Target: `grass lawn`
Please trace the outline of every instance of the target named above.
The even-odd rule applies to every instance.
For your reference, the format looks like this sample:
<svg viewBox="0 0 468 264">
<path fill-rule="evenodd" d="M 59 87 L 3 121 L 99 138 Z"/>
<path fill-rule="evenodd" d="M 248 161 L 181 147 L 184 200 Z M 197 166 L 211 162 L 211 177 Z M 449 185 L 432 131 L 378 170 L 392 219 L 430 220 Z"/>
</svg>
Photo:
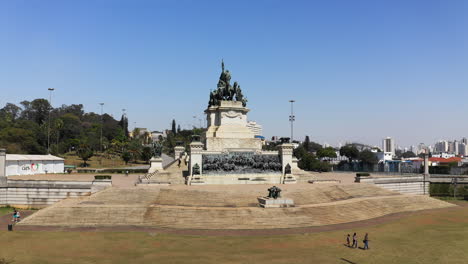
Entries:
<svg viewBox="0 0 468 264">
<path fill-rule="evenodd" d="M 39 232 L 28 231 L 0 232 L 0 257 L 20 263 L 156 263 L 334 263 L 432 263 L 468 263 L 468 206 L 464 206 L 442 212 L 438 211 L 421 212 L 392 222 L 365 228 L 296 235 L 266 236 L 237 236 L 232 237 L 171 235 L 143 232 Z M 346 233 L 358 232 L 360 246 L 362 246 L 362 238 L 365 232 L 369 232 L 371 250 L 350 249 L 344 246 Z"/>
<path fill-rule="evenodd" d="M 8 214 L 12 214 L 13 213 L 13 209 L 15 208 L 9 207 L 0 207 L 0 216 Z"/>
</svg>

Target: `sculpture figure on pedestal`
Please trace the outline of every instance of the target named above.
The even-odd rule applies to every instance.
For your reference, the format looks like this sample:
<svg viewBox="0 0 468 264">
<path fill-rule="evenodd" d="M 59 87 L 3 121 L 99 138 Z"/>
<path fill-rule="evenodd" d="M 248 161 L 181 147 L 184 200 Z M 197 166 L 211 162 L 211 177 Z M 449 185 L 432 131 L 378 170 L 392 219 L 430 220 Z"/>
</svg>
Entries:
<svg viewBox="0 0 468 264">
<path fill-rule="evenodd" d="M 281 189 L 275 186 L 272 187 L 267 190 L 269 191 L 268 198 L 271 198 L 276 199 L 282 196 L 280 196 Z"/>
<path fill-rule="evenodd" d="M 219 79 L 216 90 L 210 92 L 210 97 L 208 107 L 214 106 L 218 106 L 221 101 L 241 101 L 244 107 L 246 106 L 247 100 L 242 94 L 240 86 L 236 81 L 232 87 L 230 83 L 231 77 L 229 70 L 225 70 L 224 66 L 224 62 L 222 60 L 222 72 Z"/>
</svg>

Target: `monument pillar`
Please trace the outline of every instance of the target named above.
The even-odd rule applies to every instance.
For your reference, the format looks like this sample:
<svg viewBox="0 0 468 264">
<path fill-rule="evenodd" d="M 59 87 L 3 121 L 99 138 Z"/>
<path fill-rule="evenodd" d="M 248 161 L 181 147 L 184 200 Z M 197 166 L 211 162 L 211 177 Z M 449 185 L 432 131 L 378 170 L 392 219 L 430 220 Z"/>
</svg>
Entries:
<svg viewBox="0 0 468 264">
<path fill-rule="evenodd" d="M 290 183 L 295 183 L 296 181 L 292 174 L 292 169 L 294 165 L 293 162 L 293 151 L 294 147 L 293 144 L 289 143 L 284 143 L 279 146 L 279 153 L 281 157 L 282 167 L 282 177 L 280 182 L 285 184 Z"/>
<path fill-rule="evenodd" d="M 6 150 L 2 148 L 0 148 L 0 187 L 2 186 L 6 186 L 7 182 L 6 171 Z"/>
<path fill-rule="evenodd" d="M 197 177 L 200 177 L 202 173 L 202 157 L 203 147 L 204 147 L 203 143 L 196 141 L 197 142 L 192 142 L 190 145 L 190 150 L 189 171 L 189 176 L 188 185 L 190 185 L 193 179 Z"/>
<path fill-rule="evenodd" d="M 176 160 L 181 158 L 181 154 L 185 151 L 185 148 L 182 146 L 176 146 L 174 149 L 174 159 L 176 159 Z"/>
</svg>

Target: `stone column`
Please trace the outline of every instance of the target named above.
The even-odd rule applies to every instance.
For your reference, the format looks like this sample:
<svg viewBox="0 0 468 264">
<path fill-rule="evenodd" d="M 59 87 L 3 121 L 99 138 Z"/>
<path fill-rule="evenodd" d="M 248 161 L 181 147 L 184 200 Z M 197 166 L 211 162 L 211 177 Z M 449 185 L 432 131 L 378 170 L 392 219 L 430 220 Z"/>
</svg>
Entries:
<svg viewBox="0 0 468 264">
<path fill-rule="evenodd" d="M 189 167 L 189 171 L 190 175 L 187 183 L 189 186 L 191 182 L 194 177 L 193 172 L 193 168 L 196 164 L 198 165 L 200 174 L 194 176 L 201 176 L 202 174 L 202 161 L 203 143 L 199 142 L 192 142 L 190 145 L 190 154 Z"/>
<path fill-rule="evenodd" d="M 289 143 L 284 143 L 279 146 L 279 153 L 281 157 L 282 167 L 282 177 L 280 181 L 282 183 L 286 183 L 287 181 L 285 178 L 285 167 L 289 164 L 293 169 L 293 148 L 294 150 L 293 144 Z M 295 182 L 295 178 L 293 181 Z"/>
<path fill-rule="evenodd" d="M 428 154 L 424 154 L 424 176 L 429 176 L 429 166 L 428 161 L 429 163 L 428 157 L 429 155 Z"/>
<path fill-rule="evenodd" d="M 176 159 L 176 160 L 180 158 L 182 153 L 186 150 L 185 149 L 183 146 L 176 146 L 174 149 L 174 159 Z"/>
<path fill-rule="evenodd" d="M 6 150 L 2 148 L 0 148 L 0 187 L 2 186 L 6 186 L 7 182 L 6 171 Z"/>
<path fill-rule="evenodd" d="M 148 173 L 153 173 L 157 171 L 163 171 L 164 169 L 162 163 L 162 158 L 160 157 L 152 157 L 150 161 L 150 167 L 148 171 Z"/>
</svg>

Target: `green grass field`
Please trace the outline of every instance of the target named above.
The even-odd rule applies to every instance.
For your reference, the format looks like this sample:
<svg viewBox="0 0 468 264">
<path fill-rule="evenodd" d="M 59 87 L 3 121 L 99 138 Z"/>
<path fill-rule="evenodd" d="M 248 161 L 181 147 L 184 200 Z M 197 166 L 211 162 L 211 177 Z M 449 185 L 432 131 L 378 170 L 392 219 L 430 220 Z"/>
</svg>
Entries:
<svg viewBox="0 0 468 264">
<path fill-rule="evenodd" d="M 13 213 L 13 209 L 15 208 L 9 207 L 0 207 L 0 216 L 8 214 L 12 214 Z"/>
<path fill-rule="evenodd" d="M 387 223 L 366 228 L 295 235 L 259 236 L 234 236 L 230 237 L 214 236 L 193 236 L 160 234 L 148 232 L 68 232 L 28 231 L 0 232 L 0 257 L 20 263 L 148 263 L 377 263 L 381 264 L 392 263 L 468 263 L 468 205 L 444 211 L 425 211 Z M 371 250 L 350 249 L 344 246 L 346 233 L 358 232 L 360 247 L 363 234 L 369 232 Z"/>
</svg>

